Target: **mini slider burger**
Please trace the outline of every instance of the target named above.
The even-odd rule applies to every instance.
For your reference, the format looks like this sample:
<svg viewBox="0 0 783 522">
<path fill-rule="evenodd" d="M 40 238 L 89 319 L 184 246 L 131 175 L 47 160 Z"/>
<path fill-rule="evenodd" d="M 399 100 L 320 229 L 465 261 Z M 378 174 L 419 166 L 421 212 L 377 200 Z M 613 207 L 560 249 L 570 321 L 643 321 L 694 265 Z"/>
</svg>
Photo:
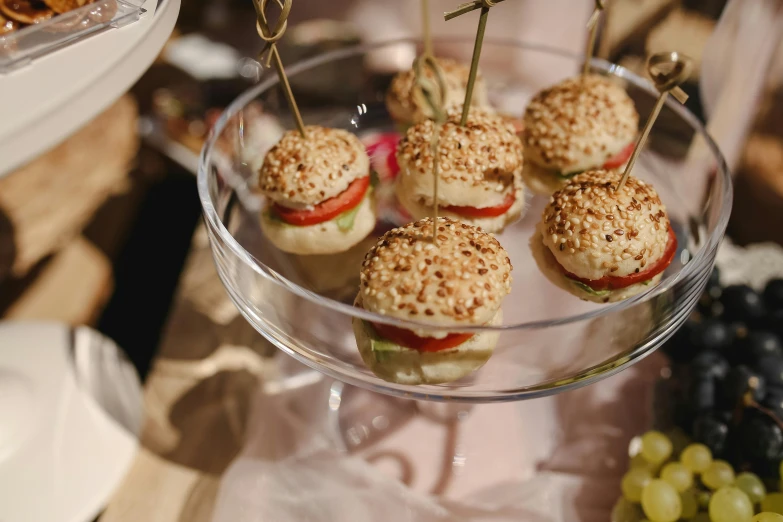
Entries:
<svg viewBox="0 0 783 522">
<path fill-rule="evenodd" d="M 261 228 L 269 240 L 281 250 L 295 254 L 326 254 L 343 252 L 362 241 L 376 226 L 376 214 L 370 176 L 369 159 L 361 142 L 351 133 L 343 130 L 314 126 L 306 126 L 306 139 L 296 130 L 287 131 L 281 139 L 266 155 L 259 173 L 259 189 L 266 196 L 268 203 L 261 216 Z"/>
<path fill-rule="evenodd" d="M 439 179 L 438 194 L 439 214 L 459 220 L 493 233 L 502 231 L 505 226 L 520 216 L 525 204 L 521 173 L 523 165 L 522 145 L 512 125 L 500 116 L 477 109 L 471 109 L 466 125 L 460 126 L 460 110 L 449 111 L 448 120 L 441 127 L 438 147 Z M 397 156 L 400 172 L 396 180 L 397 196 L 402 206 L 416 219 L 433 214 L 434 166 L 431 141 L 436 126 L 430 119 L 409 128 L 398 147 Z"/>
<path fill-rule="evenodd" d="M 602 303 L 619 301 L 640 293 L 660 281 L 663 272 L 673 260 L 677 249 L 677 240 L 664 206 L 653 187 L 630 175 L 625 184 L 619 191 L 614 190 L 623 175 L 616 171 L 597 170 L 584 173 L 574 177 L 565 187 L 551 196 L 531 241 L 533 255 L 540 269 L 552 283 L 585 300 Z"/>
<path fill-rule="evenodd" d="M 386 105 L 391 117 L 403 131 L 410 125 L 432 118 L 433 114 L 417 85 L 415 70 L 413 68 L 399 73 L 393 78 L 386 95 Z M 443 58 L 436 58 L 437 65 L 442 69 L 447 89 L 444 108 L 462 106 L 466 95 L 466 88 L 470 71 L 470 67 L 454 60 Z M 477 74 L 470 106 L 489 108 L 486 88 L 482 76 Z M 425 74 L 434 80 L 433 72 L 426 68 Z"/>
<path fill-rule="evenodd" d="M 360 275 L 360 290 L 354 305 L 390 318 L 425 322 L 434 326 L 458 327 L 502 324 L 501 302 L 511 289 L 511 264 L 506 252 L 496 239 L 478 228 L 446 218 L 438 218 L 437 245 L 431 241 L 433 230 L 432 217 L 388 231 L 366 255 Z M 481 367 L 490 358 L 500 334 L 494 332 L 468 333 L 451 333 L 420 329 L 407 329 L 380 323 L 373 323 L 354 318 L 353 326 L 359 350 L 364 361 L 375 374 L 384 380 L 405 384 L 434 384 L 454 381 Z"/>
<path fill-rule="evenodd" d="M 523 174 L 526 185 L 537 193 L 548 195 L 565 185 L 569 178 L 581 172 L 594 169 L 615 169 L 623 166 L 631 155 L 638 129 L 639 117 L 633 102 L 622 87 L 604 76 L 592 74 L 568 79 L 537 94 L 528 105 L 524 117 L 524 151 L 526 163 Z"/>
</svg>

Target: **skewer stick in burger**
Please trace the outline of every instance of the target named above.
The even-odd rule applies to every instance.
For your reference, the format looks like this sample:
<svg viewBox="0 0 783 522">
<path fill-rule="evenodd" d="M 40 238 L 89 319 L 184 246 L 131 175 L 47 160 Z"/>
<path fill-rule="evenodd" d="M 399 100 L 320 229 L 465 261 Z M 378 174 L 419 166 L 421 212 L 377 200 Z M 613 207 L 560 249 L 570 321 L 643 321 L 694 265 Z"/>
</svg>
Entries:
<svg viewBox="0 0 783 522">
<path fill-rule="evenodd" d="M 567 185 L 551 196 L 531 241 L 533 255 L 540 269 L 553 284 L 585 300 L 601 303 L 620 301 L 642 292 L 660 281 L 663 272 L 673 260 L 677 249 L 677 240 L 664 206 L 653 187 L 630 175 L 622 187 L 615 190 L 622 176 L 616 171 L 597 170 L 584 173 L 574 177 Z"/>
<path fill-rule="evenodd" d="M 316 126 L 306 126 L 306 139 L 296 130 L 287 131 L 281 139 L 266 155 L 259 173 L 259 189 L 266 196 L 268 203 L 261 216 L 261 228 L 269 240 L 281 250 L 295 254 L 326 254 L 343 252 L 362 241 L 376 226 L 376 213 L 370 174 L 369 159 L 361 142 L 351 133 L 343 130 Z"/>
<path fill-rule="evenodd" d="M 639 122 L 639 117 L 633 102 L 622 87 L 605 76 L 594 74 L 585 74 L 564 81 L 540 92 L 534 97 L 526 109 L 524 117 L 524 151 L 526 163 L 523 174 L 526 185 L 535 192 L 548 195 L 565 185 L 572 176 L 588 170 L 620 168 L 627 162 L 633 150 Z"/>
<path fill-rule="evenodd" d="M 511 289 L 511 264 L 506 252 L 496 239 L 478 228 L 444 217 L 437 220 L 437 244 L 432 241 L 433 218 L 427 218 L 387 232 L 367 254 L 362 266 L 360 289 L 354 305 L 391 318 L 430 323 L 434 326 L 459 327 L 485 325 L 498 325 L 502 323 L 501 302 Z M 481 367 L 490 357 L 497 343 L 499 334 L 494 332 L 482 332 L 478 334 L 438 332 L 425 329 L 408 329 L 380 323 L 371 323 L 354 317 L 353 326 L 358 347 L 364 361 L 375 374 L 388 381 L 406 384 L 432 384 L 454 381 Z"/>
<path fill-rule="evenodd" d="M 440 214 L 481 228 L 490 233 L 498 232 L 521 215 L 525 205 L 524 190 L 521 177 L 523 162 L 522 146 L 513 126 L 500 116 L 478 109 L 471 109 L 466 125 L 460 126 L 461 110 L 451 109 L 446 121 L 440 128 L 438 151 L 439 177 L 438 201 Z M 434 160 L 430 144 L 437 125 L 433 121 L 427 120 L 410 127 L 398 146 L 397 159 L 400 169 L 395 186 L 398 198 L 403 207 L 416 219 L 433 214 Z"/>
<path fill-rule="evenodd" d="M 413 124 L 433 118 L 434 114 L 424 98 L 418 86 L 415 67 L 397 74 L 393 79 L 386 95 L 386 105 L 391 117 L 402 131 Z M 461 107 L 466 95 L 466 88 L 470 72 L 469 66 L 451 59 L 443 58 L 433 58 L 442 72 L 446 87 L 446 97 L 443 104 L 446 109 L 453 107 Z M 474 87 L 471 106 L 481 107 L 491 111 L 487 95 L 487 90 L 482 77 L 478 74 Z M 425 72 L 427 79 L 434 81 L 436 75 L 428 68 Z"/>
</svg>

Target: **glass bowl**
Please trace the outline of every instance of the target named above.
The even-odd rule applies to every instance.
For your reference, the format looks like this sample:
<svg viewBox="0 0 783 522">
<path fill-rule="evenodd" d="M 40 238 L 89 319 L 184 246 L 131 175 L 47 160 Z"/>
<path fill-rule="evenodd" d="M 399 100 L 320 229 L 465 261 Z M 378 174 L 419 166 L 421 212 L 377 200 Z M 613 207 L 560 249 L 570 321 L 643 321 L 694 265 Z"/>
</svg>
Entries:
<svg viewBox="0 0 783 522">
<path fill-rule="evenodd" d="M 378 227 L 366 240 L 349 251 L 337 255 L 297 256 L 278 251 L 262 234 L 258 220 L 264 201 L 253 189 L 264 153 L 293 122 L 274 73 L 265 72 L 261 82 L 232 103 L 214 126 L 200 157 L 198 188 L 218 273 L 233 302 L 256 330 L 278 348 L 306 365 L 341 381 L 378 392 L 415 399 L 469 402 L 510 401 L 544 396 L 588 384 L 612 374 L 648 355 L 675 332 L 692 310 L 711 271 L 717 247 L 726 229 L 732 198 L 731 178 L 718 149 L 696 117 L 670 98 L 634 170 L 634 175 L 654 184 L 668 210 L 679 241 L 679 251 L 658 285 L 626 301 L 602 305 L 584 302 L 549 283 L 536 266 L 528 244 L 547 198 L 528 195 L 527 215 L 498 235 L 514 266 L 512 291 L 503 304 L 504 323 L 500 326 L 464 328 L 459 331 L 496 331 L 500 337 L 494 354 L 482 369 L 459 381 L 440 385 L 404 385 L 387 382 L 375 376 L 360 358 L 350 323 L 354 317 L 410 329 L 427 323 L 395 320 L 351 306 L 358 289 L 359 267 L 365 253 L 385 230 L 407 222 L 397 209 L 385 167 L 389 151 L 377 146 L 396 131 L 383 104 L 385 89 L 396 69 L 408 67 L 419 46 L 416 40 L 399 40 L 333 51 L 286 68 L 306 123 L 345 128 L 374 146 L 372 163 L 381 174 Z M 528 99 L 541 88 L 580 71 L 581 58 L 555 49 L 512 41 L 487 40 L 484 45 L 481 67 L 493 106 L 512 117 L 521 117 Z M 593 68 L 622 82 L 637 105 L 643 123 L 658 94 L 649 82 L 619 66 L 594 58 Z M 437 53 L 467 60 L 472 50 L 473 39 L 438 41 Z M 323 88 L 317 78 L 331 78 L 342 75 L 339 89 Z"/>
</svg>

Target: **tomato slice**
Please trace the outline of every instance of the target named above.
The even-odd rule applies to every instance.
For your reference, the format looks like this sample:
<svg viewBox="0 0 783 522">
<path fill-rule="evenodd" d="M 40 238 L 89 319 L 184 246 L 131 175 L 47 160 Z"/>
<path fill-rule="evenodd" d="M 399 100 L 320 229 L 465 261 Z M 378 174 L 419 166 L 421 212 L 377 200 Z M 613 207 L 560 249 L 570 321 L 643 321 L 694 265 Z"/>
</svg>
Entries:
<svg viewBox="0 0 783 522">
<path fill-rule="evenodd" d="M 610 158 L 604 163 L 603 168 L 608 169 L 612 169 L 617 168 L 623 165 L 630 157 L 636 144 L 632 142 L 628 145 L 616 155 Z"/>
<path fill-rule="evenodd" d="M 474 334 L 462 334 L 458 333 L 450 334 L 441 339 L 417 336 L 412 331 L 384 324 L 375 323 L 371 323 L 376 332 L 383 338 L 401 346 L 425 352 L 434 352 L 448 349 L 456 347 L 462 344 L 471 338 Z"/>
<path fill-rule="evenodd" d="M 466 217 L 496 217 L 505 214 L 515 202 L 516 198 L 515 194 L 511 192 L 500 205 L 489 207 L 480 208 L 467 206 L 442 206 L 443 209 L 460 215 Z"/>
<path fill-rule="evenodd" d="M 273 211 L 280 219 L 289 224 L 297 226 L 309 226 L 328 221 L 357 206 L 363 199 L 370 185 L 370 176 L 365 176 L 350 183 L 347 189 L 340 194 L 324 201 L 308 210 L 300 210 L 284 207 L 273 203 Z"/>
<path fill-rule="evenodd" d="M 672 261 L 677 249 L 677 239 L 673 229 L 669 226 L 669 237 L 666 250 L 659 260 L 654 264 L 649 266 L 646 270 L 624 276 L 606 276 L 597 280 L 592 280 L 581 278 L 569 272 L 558 263 L 559 270 L 568 278 L 584 284 L 597 291 L 621 289 L 651 279 L 666 269 Z"/>
</svg>

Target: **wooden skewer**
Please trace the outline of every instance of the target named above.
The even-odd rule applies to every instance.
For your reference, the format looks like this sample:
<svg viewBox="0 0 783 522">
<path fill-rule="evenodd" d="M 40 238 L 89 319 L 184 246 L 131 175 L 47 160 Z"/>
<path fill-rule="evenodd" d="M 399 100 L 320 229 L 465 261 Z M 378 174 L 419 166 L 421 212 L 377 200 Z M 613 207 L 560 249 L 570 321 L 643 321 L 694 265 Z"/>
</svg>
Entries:
<svg viewBox="0 0 783 522">
<path fill-rule="evenodd" d="M 424 50 L 424 54 L 430 56 L 434 56 L 433 45 L 432 40 L 429 7 L 429 0 L 421 0 L 422 20 L 422 33 Z"/>
<path fill-rule="evenodd" d="M 589 32 L 588 42 L 585 54 L 585 61 L 583 67 L 583 75 L 589 74 L 591 61 L 594 53 L 595 44 L 599 23 L 598 23 L 605 8 L 605 0 L 595 0 L 595 7 L 587 25 Z"/>
<path fill-rule="evenodd" d="M 488 16 L 489 9 L 504 0 L 473 0 L 475 1 L 461 5 L 454 11 L 445 13 L 444 17 L 446 21 L 450 20 L 475 9 L 481 9 L 471 63 L 470 72 L 466 88 L 466 93 L 460 123 L 461 127 L 465 125 L 467 121 L 475 83 Z"/>
<path fill-rule="evenodd" d="M 687 99 L 687 95 L 678 86 L 689 78 L 692 70 L 692 62 L 688 57 L 676 52 L 665 52 L 652 55 L 648 61 L 648 72 L 660 94 L 658 99 L 637 141 L 632 154 L 626 166 L 623 176 L 616 189 L 620 190 L 626 182 L 657 118 L 670 92 L 679 102 L 684 103 Z M 675 94 L 674 90 L 679 91 Z"/>
<path fill-rule="evenodd" d="M 445 107 L 445 102 L 447 95 L 447 86 L 443 72 L 432 55 L 424 54 L 414 62 L 414 70 L 417 84 L 423 95 L 425 101 L 431 110 L 434 127 L 430 145 L 433 162 L 433 221 L 432 242 L 437 245 L 437 226 L 439 205 L 438 201 L 439 167 L 438 147 L 441 128 L 447 118 Z M 430 71 L 434 77 L 434 81 L 428 77 L 426 70 Z"/>
<path fill-rule="evenodd" d="M 287 19 L 292 7 L 292 0 L 274 0 L 282 10 L 273 29 L 270 26 L 265 13 L 269 0 L 253 0 L 257 15 L 257 32 L 265 44 L 261 52 L 260 57 L 267 53 L 266 60 L 261 60 L 268 69 L 274 61 L 276 71 L 282 85 L 287 102 L 295 120 L 298 129 L 303 138 L 307 138 L 304 124 L 278 51 L 276 44 L 282 37 L 287 27 Z"/>
<path fill-rule="evenodd" d="M 458 8 L 452 11 L 444 13 L 444 19 L 447 21 L 477 9 L 479 9 L 486 5 L 489 7 L 493 6 L 504 1 L 505 0 L 496 0 L 487 2 L 480 0 L 476 0 L 459 5 Z"/>
</svg>

